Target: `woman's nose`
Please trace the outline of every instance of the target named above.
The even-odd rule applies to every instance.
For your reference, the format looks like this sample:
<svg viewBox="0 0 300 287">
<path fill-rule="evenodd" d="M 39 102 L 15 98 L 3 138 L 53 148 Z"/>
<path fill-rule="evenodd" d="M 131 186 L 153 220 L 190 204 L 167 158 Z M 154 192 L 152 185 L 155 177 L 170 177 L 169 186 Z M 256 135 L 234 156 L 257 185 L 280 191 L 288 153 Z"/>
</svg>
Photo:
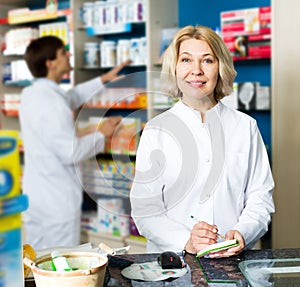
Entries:
<svg viewBox="0 0 300 287">
<path fill-rule="evenodd" d="M 192 69 L 192 74 L 197 75 L 201 75 L 203 74 L 203 70 L 200 62 L 194 62 Z"/>
</svg>

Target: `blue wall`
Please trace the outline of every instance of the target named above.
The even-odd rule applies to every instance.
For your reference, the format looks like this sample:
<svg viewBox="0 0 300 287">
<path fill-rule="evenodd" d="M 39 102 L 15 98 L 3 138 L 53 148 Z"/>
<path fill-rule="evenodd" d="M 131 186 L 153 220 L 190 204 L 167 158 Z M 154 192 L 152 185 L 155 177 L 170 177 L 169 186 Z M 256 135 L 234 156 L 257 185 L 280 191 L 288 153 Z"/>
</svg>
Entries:
<svg viewBox="0 0 300 287">
<path fill-rule="evenodd" d="M 229 0 L 225 1 L 219 0 L 220 1 L 213 0 L 207 1 L 209 0 L 178 0 L 179 14 L 179 26 L 202 24 L 211 27 L 211 28 L 220 27 L 220 12 L 225 11 L 241 9 L 258 7 L 265 6 L 270 6 L 271 4 L 270 0 L 249 0 L 245 1 Z"/>
<path fill-rule="evenodd" d="M 198 24 L 208 26 L 213 29 L 220 28 L 220 12 L 226 11 L 266 6 L 270 6 L 271 4 L 270 0 L 253 0 L 243 1 L 229 0 L 225 1 L 219 0 L 220 1 L 198 0 L 178 0 L 179 12 L 179 26 L 182 27 L 188 25 L 196 25 Z M 253 60 L 251 61 L 238 61 L 234 63 L 238 74 L 237 74 L 236 82 L 253 81 L 261 82 L 260 85 L 271 86 L 271 60 Z M 256 119 L 269 153 L 271 152 L 271 113 L 266 111 L 267 112 L 256 112 L 248 113 Z"/>
</svg>

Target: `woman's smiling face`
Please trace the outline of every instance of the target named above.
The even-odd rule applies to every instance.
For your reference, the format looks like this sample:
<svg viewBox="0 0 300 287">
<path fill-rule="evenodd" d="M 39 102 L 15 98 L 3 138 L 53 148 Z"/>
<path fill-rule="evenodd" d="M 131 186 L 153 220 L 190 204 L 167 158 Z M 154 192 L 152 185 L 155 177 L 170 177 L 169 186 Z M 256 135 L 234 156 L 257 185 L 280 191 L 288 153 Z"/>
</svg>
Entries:
<svg viewBox="0 0 300 287">
<path fill-rule="evenodd" d="M 191 39 L 183 41 L 180 45 L 178 59 L 176 66 L 176 74 L 178 87 L 181 91 L 183 95 L 183 100 L 192 100 L 192 101 L 204 99 L 205 96 L 214 101 L 214 90 L 217 83 L 219 71 L 219 63 L 207 42 L 203 40 Z"/>
</svg>

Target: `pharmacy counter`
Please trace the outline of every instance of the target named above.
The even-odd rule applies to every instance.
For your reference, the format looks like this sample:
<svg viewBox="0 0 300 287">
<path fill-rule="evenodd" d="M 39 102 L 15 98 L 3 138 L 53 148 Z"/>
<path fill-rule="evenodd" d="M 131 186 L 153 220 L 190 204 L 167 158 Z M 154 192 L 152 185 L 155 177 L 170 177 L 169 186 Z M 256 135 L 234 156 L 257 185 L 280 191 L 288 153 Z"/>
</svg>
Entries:
<svg viewBox="0 0 300 287">
<path fill-rule="evenodd" d="M 250 286 L 261 287 L 279 287 L 300 286 L 300 248 L 296 249 L 258 250 L 245 251 L 238 256 L 227 258 L 216 259 L 202 258 L 198 261 L 191 255 L 186 255 L 185 260 L 188 266 L 189 270 L 184 276 L 169 281 L 147 282 L 135 280 L 129 280 L 122 276 L 121 270 L 133 263 L 140 263 L 156 261 L 159 254 L 148 254 L 126 255 L 117 256 L 110 258 L 106 276 L 106 281 L 105 286 L 122 286 L 131 287 L 144 286 L 148 287 L 169 286 L 178 287 L 183 286 L 187 287 L 198 286 L 213 286 L 226 287 L 233 286 L 246 287 Z M 34 284 L 28 282 L 25 287 L 34 286 Z"/>
</svg>

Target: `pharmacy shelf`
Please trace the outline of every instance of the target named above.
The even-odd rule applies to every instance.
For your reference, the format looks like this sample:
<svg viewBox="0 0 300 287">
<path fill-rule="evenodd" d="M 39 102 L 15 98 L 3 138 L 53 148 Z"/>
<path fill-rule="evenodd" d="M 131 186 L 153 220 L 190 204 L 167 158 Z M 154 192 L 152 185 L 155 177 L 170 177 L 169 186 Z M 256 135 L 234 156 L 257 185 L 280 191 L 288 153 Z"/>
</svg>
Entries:
<svg viewBox="0 0 300 287">
<path fill-rule="evenodd" d="M 1 109 L 2 112 L 5 116 L 10 117 L 18 117 L 19 115 L 19 111 L 15 110 L 7 110 Z"/>
<path fill-rule="evenodd" d="M 72 19 L 72 9 L 69 9 L 71 6 L 64 6 L 68 9 L 59 9 L 58 11 L 51 13 L 47 12 L 46 9 L 33 9 L 33 7 L 43 7 L 44 3 L 32 0 L 20 1 L 22 0 L 14 1 L 6 0 L 1 2 L 0 6 L 2 19 L 0 17 L 0 34 L 5 35 L 9 30 L 20 29 L 23 27 L 36 26 L 42 24 L 52 23 L 63 20 L 69 24 Z M 22 89 L 32 83 L 31 79 L 23 79 L 16 81 L 6 80 L 9 77 L 6 77 L 2 85 L 0 85 L 0 101 L 4 101 L 4 94 L 20 94 Z M 20 125 L 18 117 L 18 111 L 14 109 L 7 109 L 2 107 L 0 114 L 1 129 L 7 129 L 20 130 Z M 7 46 L 3 42 L 1 46 L 0 66 L 9 64 L 10 63 L 19 60 L 23 57 L 26 48 L 10 49 L 6 50 Z M 70 84 L 74 82 L 69 79 L 64 79 L 62 84 Z M 70 41 L 73 41 L 70 33 Z"/>
<path fill-rule="evenodd" d="M 100 67 L 100 66 L 95 67 L 91 67 L 81 66 L 83 67 L 79 67 L 79 69 L 84 71 L 84 70 L 88 71 L 88 70 L 105 71 L 107 71 L 114 67 L 113 66 L 109 67 Z M 126 69 L 132 69 L 132 72 L 134 72 L 134 69 L 141 68 L 146 69 L 146 65 L 130 65 L 126 66 Z"/>
<path fill-rule="evenodd" d="M 121 24 L 111 25 L 108 27 L 103 26 L 101 27 L 88 27 L 86 28 L 86 32 L 88 36 L 103 35 L 111 34 L 124 33 L 131 32 L 132 30 L 132 24 L 130 23 L 123 23 Z"/>
<path fill-rule="evenodd" d="M 27 14 L 26 14 L 24 9 L 24 14 L 20 15 L 17 19 L 16 17 L 12 20 L 11 21 L 8 17 L 2 18 L 0 18 L 0 25 L 7 24 L 13 25 L 16 24 L 23 24 L 35 22 L 45 21 L 57 19 L 61 17 L 65 17 L 72 14 L 72 13 L 71 9 L 67 9 L 59 10 L 55 14 L 51 13 L 52 14 L 46 13 L 43 8 L 43 10 L 25 10 L 29 13 Z"/>
<path fill-rule="evenodd" d="M 28 86 L 32 84 L 32 80 L 23 79 L 25 80 L 12 81 L 8 80 L 10 81 L 5 81 L 4 84 L 5 86 L 18 87 L 24 87 Z M 68 84 L 70 83 L 70 79 L 66 78 L 67 79 L 63 79 L 61 83 L 64 84 Z"/>
<path fill-rule="evenodd" d="M 25 87 L 31 85 L 32 81 L 30 80 L 20 80 L 18 81 L 5 81 L 4 84 L 6 86 L 10 86 Z"/>
<path fill-rule="evenodd" d="M 100 153 L 95 157 L 98 159 L 113 159 L 111 158 L 117 159 L 123 161 L 135 161 L 136 155 L 120 154 L 104 153 Z"/>
<path fill-rule="evenodd" d="M 104 41 L 112 41 L 116 42 L 121 39 L 146 38 L 147 45 L 144 65 L 130 65 L 124 68 L 121 74 L 126 74 L 125 80 L 115 81 L 111 82 L 107 86 L 120 89 L 137 88 L 144 89 L 144 92 L 154 90 L 155 81 L 154 76 L 160 75 L 161 67 L 154 65 L 159 61 L 161 45 L 161 31 L 166 28 L 178 27 L 178 5 L 176 1 L 172 0 L 145 0 L 146 14 L 145 21 L 130 23 L 124 25 L 107 27 L 100 30 L 96 28 L 83 27 L 83 23 L 77 16 L 85 0 L 73 0 L 73 17 L 74 21 L 73 25 L 74 37 L 74 57 L 76 60 L 74 63 L 74 82 L 79 83 L 97 76 L 108 71 L 112 67 L 98 68 L 85 68 L 85 43 L 96 43 L 100 44 Z M 129 253 L 144 253 L 146 250 L 146 242 L 129 237 L 121 238 L 91 231 L 82 231 L 82 238 L 83 242 L 91 242 L 98 245 L 101 242 L 118 247 L 129 245 L 131 246 Z M 154 93 L 146 93 L 143 102 L 143 107 L 140 101 L 138 105 L 133 105 L 128 109 L 123 106 L 117 106 L 109 107 L 109 111 L 109 115 L 121 115 L 125 117 L 135 111 L 135 117 L 141 117 L 143 123 L 152 118 L 161 111 L 153 109 Z M 97 103 L 97 99 L 93 101 L 99 106 L 86 106 L 80 115 L 87 119 L 91 116 L 101 116 L 108 108 Z M 135 156 L 130 155 L 103 155 L 99 154 L 96 159 L 118 160 L 128 162 L 135 162 Z M 130 211 L 129 195 L 123 199 L 123 207 L 126 213 Z M 98 197 L 93 194 L 92 197 Z M 129 3 L 133 2 L 128 0 Z"/>
<path fill-rule="evenodd" d="M 128 196 L 127 195 L 113 194 L 103 193 L 99 193 L 87 191 L 85 189 L 85 191 L 89 196 L 93 198 L 97 197 L 108 198 L 115 198 L 128 199 Z M 93 189 L 95 186 L 97 185 L 93 185 Z M 85 185 L 86 187 L 86 184 Z"/>
<path fill-rule="evenodd" d="M 49 13 L 46 9 L 42 9 L 32 10 L 25 8 L 21 8 L 23 9 L 18 9 L 17 13 L 10 15 L 7 19 L 7 23 L 12 25 L 13 24 L 22 24 L 35 22 L 52 20 L 60 17 L 64 17 L 70 15 L 71 15 L 71 9 L 67 9 L 59 10 L 58 11 L 53 13 Z"/>
<path fill-rule="evenodd" d="M 97 76 L 99 70 L 97 69 L 85 70 L 81 68 L 84 67 L 84 43 L 89 42 L 96 42 L 101 43 L 104 39 L 112 40 L 128 38 L 133 38 L 142 33 L 145 33 L 141 36 L 146 37 L 147 49 L 146 63 L 144 67 L 145 85 L 146 89 L 153 91 L 155 83 L 154 75 L 160 73 L 162 67 L 155 65 L 159 60 L 160 55 L 161 35 L 161 31 L 166 28 L 173 28 L 178 27 L 178 4 L 171 0 L 145 0 L 146 14 L 145 21 L 129 23 L 131 27 L 131 32 L 125 30 L 114 33 L 115 26 L 105 28 L 100 34 L 94 33 L 97 29 L 93 28 L 94 32 L 88 35 L 88 30 L 92 28 L 82 28 L 83 24 L 78 16 L 78 12 L 86 1 L 84 0 L 72 1 L 73 6 L 74 32 L 74 39 L 76 39 L 74 46 L 74 56 L 76 60 L 74 67 L 74 82 L 78 83 L 89 79 L 93 76 Z M 147 119 L 152 119 L 158 112 L 153 108 L 153 93 L 148 95 L 147 96 L 147 107 L 146 111 L 147 115 Z M 133 72 L 134 67 L 129 66 L 125 69 L 131 68 L 129 72 Z M 104 72 L 107 71 L 107 67 L 106 70 L 100 69 Z"/>
</svg>

